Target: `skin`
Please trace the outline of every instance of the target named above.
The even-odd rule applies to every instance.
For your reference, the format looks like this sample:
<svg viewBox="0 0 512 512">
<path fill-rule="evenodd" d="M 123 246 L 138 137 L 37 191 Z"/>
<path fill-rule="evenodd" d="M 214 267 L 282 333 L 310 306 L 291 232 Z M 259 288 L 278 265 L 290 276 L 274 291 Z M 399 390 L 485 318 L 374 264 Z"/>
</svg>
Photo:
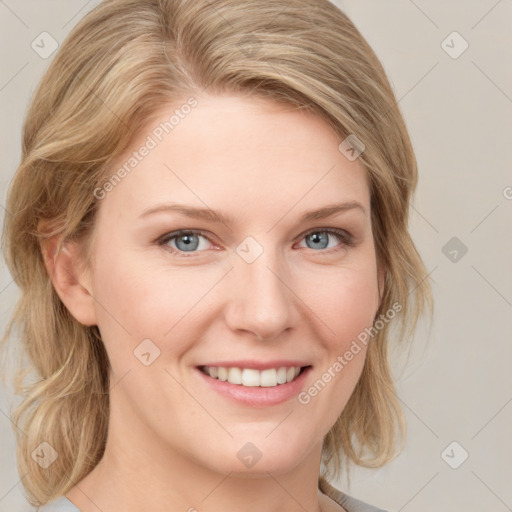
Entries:
<svg viewBox="0 0 512 512">
<path fill-rule="evenodd" d="M 346 351 L 359 333 L 371 325 L 378 307 L 382 273 L 378 270 L 370 217 L 370 196 L 366 173 L 358 160 L 350 161 L 337 149 L 341 141 L 325 122 L 314 115 L 265 100 L 232 95 L 216 96 L 200 95 L 197 106 L 100 202 L 93 240 L 94 262 L 90 268 L 79 272 L 80 245 L 71 242 L 56 258 L 48 248 L 47 262 L 56 291 L 75 318 L 85 325 L 98 325 L 111 363 L 110 420 L 106 452 L 100 463 L 66 495 L 83 512 L 182 511 L 193 508 L 213 512 L 229 510 L 259 511 L 344 510 L 317 490 L 322 441 L 345 406 L 361 373 L 366 352 L 364 348 L 307 404 L 300 404 L 296 396 L 278 405 L 251 407 L 217 394 L 199 376 L 195 367 L 208 361 L 298 359 L 313 365 L 303 389 L 307 389 Z M 139 217 L 144 210 L 170 201 L 224 212 L 234 217 L 231 225 L 189 218 L 175 212 Z M 324 219 L 298 223 L 301 213 L 348 200 L 362 205 Z M 181 229 L 198 229 L 204 231 L 194 252 L 185 252 L 179 238 L 159 246 L 154 240 Z M 125 155 L 116 162 L 120 167 L 162 120 L 168 120 L 177 105 L 163 106 L 157 120 L 142 129 Z M 250 265 L 235 250 L 250 235 L 263 247 L 263 253 Z M 133 353 L 142 340 L 150 338 L 161 354 L 147 367 Z M 255 465 L 247 469 L 236 454 L 249 441 L 263 454 Z M 351 234 L 353 245 L 324 230 L 336 227 Z M 310 230 L 328 237 L 323 246 L 306 235 Z"/>
</svg>

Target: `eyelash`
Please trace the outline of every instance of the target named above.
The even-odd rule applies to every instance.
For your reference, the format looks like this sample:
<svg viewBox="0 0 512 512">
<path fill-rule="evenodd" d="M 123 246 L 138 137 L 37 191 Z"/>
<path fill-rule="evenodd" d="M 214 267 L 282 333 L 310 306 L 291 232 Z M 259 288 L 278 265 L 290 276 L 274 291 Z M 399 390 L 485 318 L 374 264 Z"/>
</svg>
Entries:
<svg viewBox="0 0 512 512">
<path fill-rule="evenodd" d="M 162 246 L 165 250 L 173 254 L 178 254 L 182 257 L 190 257 L 195 254 L 200 253 L 205 251 L 192 251 L 188 254 L 184 251 L 180 251 L 172 248 L 166 245 L 172 240 L 186 234 L 200 235 L 207 239 L 211 243 L 212 243 L 206 232 L 201 230 L 189 229 L 184 229 L 165 234 L 156 241 L 158 246 Z M 335 228 L 315 228 L 303 234 L 301 240 L 314 233 L 326 233 L 334 235 L 340 239 L 342 243 L 338 247 L 313 252 L 328 253 L 336 252 L 346 247 L 352 247 L 354 243 L 352 236 L 347 232 L 343 230 Z"/>
</svg>

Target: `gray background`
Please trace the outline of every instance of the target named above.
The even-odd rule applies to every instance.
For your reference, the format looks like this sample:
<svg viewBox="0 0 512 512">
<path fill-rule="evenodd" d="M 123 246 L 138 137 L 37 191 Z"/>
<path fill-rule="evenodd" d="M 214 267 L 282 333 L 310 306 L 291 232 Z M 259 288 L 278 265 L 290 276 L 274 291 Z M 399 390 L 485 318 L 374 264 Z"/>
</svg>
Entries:
<svg viewBox="0 0 512 512">
<path fill-rule="evenodd" d="M 411 134 L 420 168 L 420 184 L 411 213 L 412 233 L 432 279 L 436 308 L 432 328 L 421 325 L 408 359 L 401 353 L 395 352 L 394 369 L 409 428 L 407 447 L 395 461 L 378 471 L 355 469 L 349 489 L 344 479 L 337 484 L 353 495 L 392 511 L 417 512 L 432 511 L 499 512 L 512 510 L 512 442 L 510 434 L 512 421 L 512 347 L 510 334 L 512 325 L 512 117 L 512 1 L 372 0 L 349 0 L 336 2 L 352 19 L 380 57 L 391 80 Z M 51 58 L 41 58 L 30 45 L 45 30 L 60 43 L 74 25 L 99 0 L 0 0 L 0 56 L 2 73 L 0 80 L 1 137 L 0 214 L 4 214 L 6 188 L 19 161 L 22 119 L 29 98 Z M 15 466 L 14 438 L 7 412 L 10 397 L 0 389 L 0 512 L 28 510 Z M 0 323 L 3 328 L 13 308 L 17 290 L 2 261 L 0 272 Z"/>
</svg>

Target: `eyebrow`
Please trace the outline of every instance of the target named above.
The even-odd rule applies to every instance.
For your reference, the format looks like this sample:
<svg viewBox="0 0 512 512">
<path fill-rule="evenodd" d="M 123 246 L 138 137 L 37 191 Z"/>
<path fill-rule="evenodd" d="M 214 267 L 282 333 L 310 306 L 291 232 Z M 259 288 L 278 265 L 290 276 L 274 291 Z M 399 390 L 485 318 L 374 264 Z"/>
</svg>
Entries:
<svg viewBox="0 0 512 512">
<path fill-rule="evenodd" d="M 191 218 L 202 219 L 207 221 L 229 225 L 233 224 L 233 218 L 230 216 L 221 212 L 216 212 L 208 208 L 199 208 L 177 203 L 169 203 L 155 206 L 145 210 L 141 213 L 140 218 L 144 218 L 157 213 L 169 213 L 176 212 Z M 366 210 L 362 204 L 356 201 L 347 201 L 347 202 L 328 205 L 324 207 L 304 212 L 299 219 L 300 224 L 316 220 L 320 220 L 342 212 L 353 210 L 359 210 L 366 216 Z"/>
</svg>

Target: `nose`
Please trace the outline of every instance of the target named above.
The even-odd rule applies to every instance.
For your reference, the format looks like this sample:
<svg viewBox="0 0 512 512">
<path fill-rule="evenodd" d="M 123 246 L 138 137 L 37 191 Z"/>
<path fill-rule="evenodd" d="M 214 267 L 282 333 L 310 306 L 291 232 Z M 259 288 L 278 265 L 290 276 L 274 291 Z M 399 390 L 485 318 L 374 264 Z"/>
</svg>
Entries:
<svg viewBox="0 0 512 512">
<path fill-rule="evenodd" d="M 297 304 L 298 298 L 290 277 L 290 273 L 285 271 L 285 265 L 270 254 L 271 250 L 266 250 L 253 263 L 248 263 L 241 258 L 235 259 L 235 264 L 230 276 L 229 298 L 226 310 L 226 322 L 232 331 L 247 331 L 252 333 L 262 340 L 274 339 L 288 329 L 295 328 L 300 317 Z"/>
</svg>

